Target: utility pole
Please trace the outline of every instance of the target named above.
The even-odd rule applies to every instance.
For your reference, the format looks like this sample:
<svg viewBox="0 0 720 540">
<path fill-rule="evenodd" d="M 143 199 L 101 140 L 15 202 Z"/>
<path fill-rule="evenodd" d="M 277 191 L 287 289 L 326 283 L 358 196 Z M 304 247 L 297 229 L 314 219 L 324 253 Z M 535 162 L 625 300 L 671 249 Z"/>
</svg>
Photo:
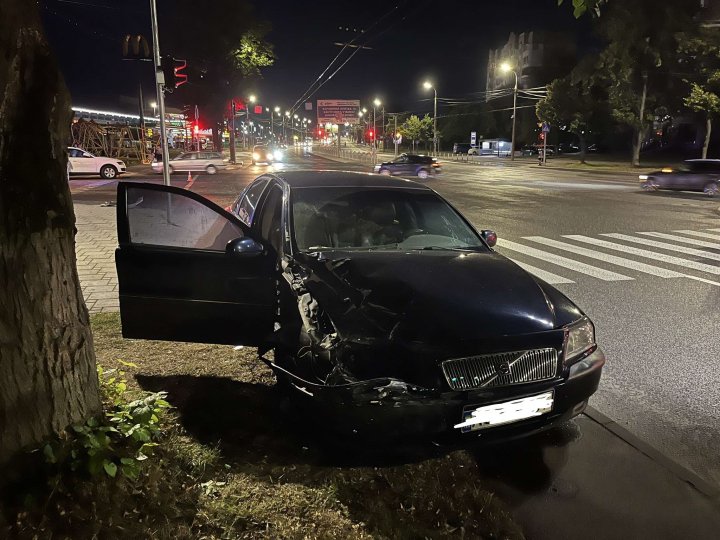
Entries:
<svg viewBox="0 0 720 540">
<path fill-rule="evenodd" d="M 394 157 L 397 158 L 398 154 L 398 150 L 397 125 L 397 114 L 398 113 L 394 114 L 394 132 L 393 136 L 395 149 Z"/>
<path fill-rule="evenodd" d="M 230 137 L 229 141 L 230 143 L 230 162 L 234 164 L 236 163 L 235 133 L 235 124 L 236 106 L 234 98 L 232 98 L 231 101 Z"/>
<path fill-rule="evenodd" d="M 153 47 L 153 56 L 155 72 L 157 99 L 160 117 L 160 134 L 163 163 L 163 183 L 170 186 L 169 162 L 168 164 L 169 156 L 167 134 L 165 120 L 165 110 L 164 95 L 165 81 L 161 63 L 160 49 L 159 44 L 156 0 L 150 0 L 151 19 Z"/>
</svg>

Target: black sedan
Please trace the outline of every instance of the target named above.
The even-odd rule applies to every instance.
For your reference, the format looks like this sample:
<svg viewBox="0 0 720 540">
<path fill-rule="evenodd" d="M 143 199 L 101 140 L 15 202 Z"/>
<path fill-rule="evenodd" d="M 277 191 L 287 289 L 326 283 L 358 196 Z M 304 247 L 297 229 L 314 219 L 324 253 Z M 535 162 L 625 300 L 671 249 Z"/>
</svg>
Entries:
<svg viewBox="0 0 720 540">
<path fill-rule="evenodd" d="M 499 438 L 528 434 L 580 413 L 597 388 L 605 358 L 596 345 L 593 324 L 566 296 L 492 249 L 497 237 L 491 230 L 477 231 L 463 216 L 433 190 L 412 181 L 367 174 L 325 171 L 266 174 L 258 178 L 225 210 L 193 192 L 176 187 L 141 183 L 121 183 L 118 187 L 118 246 L 116 256 L 124 337 L 256 346 L 261 359 L 273 369 L 282 388 L 319 412 L 316 421 L 325 413 L 340 428 L 355 433 L 451 433 Z"/>
<path fill-rule="evenodd" d="M 382 163 L 379 165 L 375 166 L 375 171 L 383 175 L 392 175 L 415 176 L 423 179 L 441 172 L 441 166 L 436 159 L 429 156 L 404 153 L 392 161 Z"/>
<path fill-rule="evenodd" d="M 677 168 L 666 168 L 651 173 L 638 175 L 642 189 L 649 191 L 664 190 L 693 191 L 702 192 L 711 197 L 715 197 L 720 189 L 720 159 L 694 159 L 685 161 Z"/>
</svg>

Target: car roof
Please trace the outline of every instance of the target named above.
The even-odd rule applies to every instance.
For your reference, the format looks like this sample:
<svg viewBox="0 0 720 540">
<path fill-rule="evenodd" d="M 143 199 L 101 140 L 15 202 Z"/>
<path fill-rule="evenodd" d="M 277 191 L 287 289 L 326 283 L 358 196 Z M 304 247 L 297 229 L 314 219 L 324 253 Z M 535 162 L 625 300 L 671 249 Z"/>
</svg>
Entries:
<svg viewBox="0 0 720 540">
<path fill-rule="evenodd" d="M 685 160 L 685 162 L 690 163 L 706 163 L 715 165 L 720 166 L 720 159 L 687 159 L 689 160 Z"/>
<path fill-rule="evenodd" d="M 371 187 L 420 190 L 433 191 L 426 186 L 410 180 L 389 176 L 368 173 L 325 170 L 319 171 L 298 171 L 278 172 L 267 175 L 287 183 L 290 188 L 351 187 Z"/>
</svg>

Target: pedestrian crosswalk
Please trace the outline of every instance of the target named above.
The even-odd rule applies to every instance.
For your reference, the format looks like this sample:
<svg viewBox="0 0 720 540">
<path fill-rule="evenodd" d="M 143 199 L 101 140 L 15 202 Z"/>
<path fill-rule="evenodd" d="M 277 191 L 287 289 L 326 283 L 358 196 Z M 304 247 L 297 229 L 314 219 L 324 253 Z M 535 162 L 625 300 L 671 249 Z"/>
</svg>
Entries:
<svg viewBox="0 0 720 540">
<path fill-rule="evenodd" d="M 530 273 L 551 284 L 571 284 L 587 277 L 608 282 L 631 281 L 648 277 L 667 279 L 686 279 L 701 282 L 720 287 L 720 229 L 658 231 L 611 232 L 594 235 L 563 234 L 555 238 L 540 236 L 524 236 L 517 240 L 498 239 L 497 249 Z"/>
</svg>

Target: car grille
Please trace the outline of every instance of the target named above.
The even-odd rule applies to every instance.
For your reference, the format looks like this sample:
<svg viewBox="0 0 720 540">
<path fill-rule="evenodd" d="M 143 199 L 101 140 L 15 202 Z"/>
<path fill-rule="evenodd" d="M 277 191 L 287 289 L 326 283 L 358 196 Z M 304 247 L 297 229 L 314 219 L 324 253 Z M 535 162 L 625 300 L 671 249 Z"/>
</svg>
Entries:
<svg viewBox="0 0 720 540">
<path fill-rule="evenodd" d="M 558 351 L 553 348 L 500 353 L 448 360 L 441 363 L 443 372 L 450 387 L 454 390 L 468 390 L 482 388 L 496 387 L 548 380 L 556 377 L 559 371 Z"/>
</svg>

